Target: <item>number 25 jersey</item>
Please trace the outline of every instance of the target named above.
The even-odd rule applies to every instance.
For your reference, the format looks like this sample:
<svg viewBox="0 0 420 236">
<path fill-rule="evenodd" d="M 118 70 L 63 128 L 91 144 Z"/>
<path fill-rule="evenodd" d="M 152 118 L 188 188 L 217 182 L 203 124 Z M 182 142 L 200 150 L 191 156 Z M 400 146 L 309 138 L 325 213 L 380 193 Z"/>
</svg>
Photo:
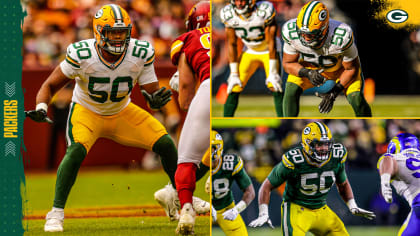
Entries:
<svg viewBox="0 0 420 236">
<path fill-rule="evenodd" d="M 149 42 L 135 39 L 131 39 L 127 49 L 115 63 L 111 64 L 102 57 L 96 44 L 94 39 L 87 39 L 68 45 L 66 57 L 60 64 L 61 69 L 67 77 L 76 80 L 76 84 L 73 94 L 72 101 L 100 115 L 113 115 L 124 109 L 131 101 L 130 96 L 132 89 L 136 83 L 142 85 L 158 81 L 153 66 L 155 56 L 153 47 Z"/>
<path fill-rule="evenodd" d="M 327 196 L 335 182 L 342 183 L 347 179 L 345 171 L 344 163 L 347 157 L 347 152 L 344 146 L 339 143 L 335 143 L 330 152 L 329 157 L 326 161 L 319 163 L 310 159 L 304 151 L 303 147 L 299 147 L 293 148 L 284 154 L 280 163 L 275 166 L 267 178 L 274 187 L 280 186 L 284 182 L 286 182 L 286 186 L 283 198 L 285 202 L 292 202 L 311 209 L 317 209 L 325 205 Z"/>
</svg>

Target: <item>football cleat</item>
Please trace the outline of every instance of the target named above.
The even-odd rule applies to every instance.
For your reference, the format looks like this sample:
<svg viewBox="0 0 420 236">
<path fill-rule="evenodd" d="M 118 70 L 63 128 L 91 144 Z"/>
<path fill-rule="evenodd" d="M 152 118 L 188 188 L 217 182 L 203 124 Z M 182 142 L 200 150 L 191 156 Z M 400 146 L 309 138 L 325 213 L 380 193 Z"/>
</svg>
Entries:
<svg viewBox="0 0 420 236">
<path fill-rule="evenodd" d="M 49 212 L 47 213 L 46 218 L 46 222 L 44 227 L 44 231 L 47 232 L 62 232 L 63 230 L 64 213 L 64 209 L 60 209 L 54 208 Z"/>
<path fill-rule="evenodd" d="M 193 235 L 194 233 L 195 216 L 195 212 L 191 203 L 185 203 L 181 211 L 181 215 L 179 221 L 176 231 L 177 234 L 184 235 Z"/>
<path fill-rule="evenodd" d="M 154 195 L 155 200 L 164 208 L 166 214 L 170 219 L 170 221 L 174 221 L 179 219 L 179 215 L 178 210 L 180 206 L 179 205 L 178 195 L 176 191 L 172 186 L 170 183 L 163 188 L 155 192 Z"/>
<path fill-rule="evenodd" d="M 197 197 L 193 196 L 193 204 L 192 202 L 193 207 L 197 214 L 204 214 L 209 212 L 211 207 L 209 202 L 203 200 Z"/>
</svg>

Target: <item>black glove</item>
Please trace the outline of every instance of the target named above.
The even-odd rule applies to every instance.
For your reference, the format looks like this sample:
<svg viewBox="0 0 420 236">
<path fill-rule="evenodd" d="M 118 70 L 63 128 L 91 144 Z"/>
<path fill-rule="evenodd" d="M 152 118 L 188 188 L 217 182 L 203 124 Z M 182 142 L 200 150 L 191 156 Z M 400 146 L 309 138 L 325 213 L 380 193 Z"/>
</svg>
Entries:
<svg viewBox="0 0 420 236">
<path fill-rule="evenodd" d="M 142 93 L 145 98 L 149 104 L 150 108 L 156 110 L 158 110 L 171 100 L 171 96 L 172 94 L 171 90 L 166 90 L 165 92 L 166 87 L 163 87 L 161 88 L 153 93 L 154 94 L 149 94 L 147 91 L 143 90 L 141 90 Z"/>
<path fill-rule="evenodd" d="M 27 117 L 28 117 L 37 122 L 42 122 L 53 123 L 53 121 L 47 116 L 47 112 L 45 110 L 41 109 L 39 110 L 35 110 L 25 111 L 26 118 Z"/>
<path fill-rule="evenodd" d="M 320 113 L 329 113 L 331 110 L 333 106 L 334 102 L 336 98 L 340 93 L 340 92 L 344 90 L 344 86 L 342 84 L 338 83 L 337 82 L 334 86 L 328 93 L 324 94 L 320 94 L 317 92 L 316 91 L 316 95 L 322 98 L 322 100 L 320 104 L 319 105 L 319 109 Z"/>
<path fill-rule="evenodd" d="M 299 76 L 308 78 L 313 85 L 316 86 L 322 85 L 324 83 L 326 79 L 322 76 L 318 70 L 314 70 L 305 68 L 301 68 L 298 73 Z"/>
</svg>

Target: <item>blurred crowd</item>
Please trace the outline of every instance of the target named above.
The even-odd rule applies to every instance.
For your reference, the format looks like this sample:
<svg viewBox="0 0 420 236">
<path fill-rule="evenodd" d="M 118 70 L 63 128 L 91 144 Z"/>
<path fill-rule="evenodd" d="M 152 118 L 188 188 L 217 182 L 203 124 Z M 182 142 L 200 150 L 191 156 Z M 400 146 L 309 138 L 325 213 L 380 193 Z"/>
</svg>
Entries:
<svg viewBox="0 0 420 236">
<path fill-rule="evenodd" d="M 27 13 L 23 23 L 23 64 L 24 68 L 38 68 L 54 66 L 63 60 L 65 55 L 66 47 L 70 44 L 84 39 L 93 38 L 92 21 L 93 17 L 98 9 L 103 5 L 111 3 L 117 4 L 126 9 L 130 16 L 132 21 L 133 27 L 132 37 L 148 40 L 154 45 L 157 61 L 170 59 L 170 50 L 171 42 L 178 36 L 185 31 L 185 17 L 191 7 L 198 1 L 194 0 L 118 0 L 111 1 L 105 0 L 21 0 Z"/>
<path fill-rule="evenodd" d="M 420 137 L 420 120 L 405 120 L 359 119 L 345 120 L 335 119 L 333 120 L 322 120 L 331 130 L 334 142 L 340 142 L 347 148 L 348 154 L 348 158 L 346 164 L 350 168 L 358 168 L 375 169 L 378 158 L 386 151 L 388 143 L 392 137 L 396 136 L 400 132 L 408 132 Z M 224 142 L 224 153 L 236 153 L 240 155 L 246 163 L 245 167 L 250 174 L 254 173 L 256 167 L 273 166 L 281 161 L 281 157 L 287 150 L 301 144 L 301 130 L 313 120 L 306 120 L 298 119 L 296 120 L 282 120 L 280 125 L 276 128 L 270 128 L 262 126 L 254 128 L 244 128 L 216 129 L 222 135 Z"/>
</svg>

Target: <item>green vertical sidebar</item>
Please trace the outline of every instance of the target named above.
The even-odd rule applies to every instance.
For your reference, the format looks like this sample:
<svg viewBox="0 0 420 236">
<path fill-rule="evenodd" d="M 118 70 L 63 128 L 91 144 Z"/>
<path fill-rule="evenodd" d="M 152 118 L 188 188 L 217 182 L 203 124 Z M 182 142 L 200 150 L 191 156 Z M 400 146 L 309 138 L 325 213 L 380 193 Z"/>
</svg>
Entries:
<svg viewBox="0 0 420 236">
<path fill-rule="evenodd" d="M 24 15 L 20 1 L 16 0 L 0 0 L 0 97 L 1 103 L 0 128 L 1 132 L 0 147 L 0 235 L 23 235 L 24 231 L 22 223 L 23 213 L 21 190 L 25 185 L 25 180 L 21 150 L 23 149 L 23 133 L 24 109 L 22 85 L 22 32 L 21 27 Z"/>
</svg>

